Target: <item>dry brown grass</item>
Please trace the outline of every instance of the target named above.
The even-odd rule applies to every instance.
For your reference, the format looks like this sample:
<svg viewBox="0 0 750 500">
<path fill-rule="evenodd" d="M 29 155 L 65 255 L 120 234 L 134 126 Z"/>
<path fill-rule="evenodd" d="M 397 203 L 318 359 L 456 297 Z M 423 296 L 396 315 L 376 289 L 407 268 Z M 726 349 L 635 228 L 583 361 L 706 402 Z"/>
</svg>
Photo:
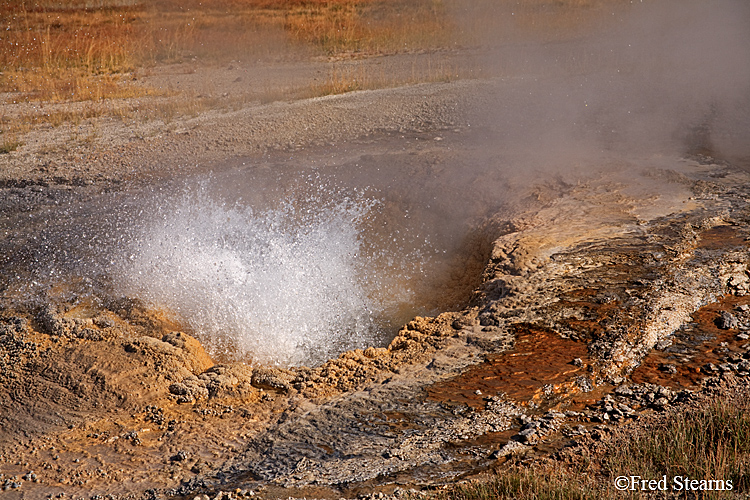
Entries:
<svg viewBox="0 0 750 500">
<path fill-rule="evenodd" d="M 231 61 L 273 60 L 315 56 L 345 58 L 434 48 L 445 44 L 451 30 L 441 0 L 220 0 L 208 2 L 196 0 L 162 0 L 155 2 L 142 2 L 138 0 L 0 0 L 0 94 L 0 101 L 11 103 L 42 101 L 54 103 L 91 102 L 146 96 L 167 96 L 168 91 L 146 87 L 135 82 L 137 75 L 155 65 L 185 62 L 204 65 L 219 65 Z M 113 106 L 79 106 L 77 111 L 21 115 L 1 127 L 9 133 L 19 133 L 41 123 L 53 125 L 99 116 Z M 359 88 L 375 88 L 383 79 L 370 76 L 353 79 L 333 74 L 326 88 L 311 89 L 311 95 L 342 92 Z M 154 104 L 156 110 L 144 114 L 169 121 L 172 117 L 205 109 L 205 101 L 185 95 L 178 104 Z M 131 113 L 119 105 L 113 116 L 125 117 Z"/>
<path fill-rule="evenodd" d="M 333 56 L 352 52 L 370 54 L 434 47 L 444 43 L 449 29 L 438 0 L 272 0 L 222 0 L 210 2 L 164 0 L 153 4 L 117 5 L 114 0 L 102 0 L 93 5 L 74 0 L 32 3 L 21 0 L 7 0 L 0 5 L 0 18 L 5 20 L 0 36 L 0 91 L 20 93 L 16 99 L 55 101 L 93 100 L 141 95 L 148 90 L 130 85 L 125 76 L 137 68 L 155 64 L 197 59 L 206 64 L 288 55 L 303 47 L 312 52 Z"/>
<path fill-rule="evenodd" d="M 496 34 L 503 26 L 496 22 L 504 10 L 515 9 L 521 29 L 553 32 L 572 25 L 604 4 L 621 3 L 626 0 L 465 0 L 162 0 L 147 2 L 139 0 L 0 0 L 0 93 L 2 102 L 100 102 L 104 100 L 158 95 L 165 96 L 167 91 L 150 88 L 133 81 L 143 70 L 160 64 L 185 62 L 204 65 L 218 65 L 233 61 L 273 60 L 317 56 L 343 61 L 374 55 L 421 51 L 483 42 L 479 34 Z M 456 77 L 455 67 L 416 68 L 412 75 L 379 75 L 359 67 L 333 66 L 327 82 L 310 89 L 311 96 L 429 81 L 444 81 Z M 59 121 L 44 114 L 27 120 L 54 124 Z M 204 102 L 189 104 L 192 98 L 186 95 L 182 105 L 203 110 Z M 461 24 L 462 14 L 468 12 L 469 25 Z M 86 117 L 100 112 L 89 108 Z M 160 113 L 170 117 L 172 111 Z"/>
<path fill-rule="evenodd" d="M 111 9 L 91 10 L 60 7 L 54 10 L 37 7 L 30 9 L 25 2 L 8 1 L 2 4 L 0 15 L 5 21 L 0 39 L 0 66 L 2 73 L 0 80 L 0 91 L 21 93 L 16 99 L 28 100 L 70 101 L 122 96 L 123 88 L 117 75 L 132 70 L 137 65 L 129 43 L 134 31 L 132 24 L 135 16 L 126 9 Z"/>
<path fill-rule="evenodd" d="M 660 419 L 650 418 L 641 427 L 621 433 L 616 439 L 606 440 L 592 451 L 580 454 L 577 462 L 541 463 L 537 466 L 511 465 L 498 469 L 484 481 L 461 483 L 426 497 L 431 500 L 591 500 L 601 498 L 635 499 L 646 498 L 726 499 L 747 498 L 750 487 L 750 397 L 740 389 L 733 393 L 720 395 L 664 415 Z M 643 492 L 638 489 L 617 491 L 615 478 L 635 476 L 645 479 L 661 479 L 667 475 L 666 492 Z M 684 483 L 686 477 L 695 480 L 713 480 L 713 490 L 693 490 L 689 492 L 675 485 Z M 728 487 L 727 481 L 731 481 L 732 487 Z"/>
<path fill-rule="evenodd" d="M 24 145 L 17 139 L 16 135 L 4 134 L 0 138 L 0 154 L 6 154 L 11 152 Z"/>
</svg>

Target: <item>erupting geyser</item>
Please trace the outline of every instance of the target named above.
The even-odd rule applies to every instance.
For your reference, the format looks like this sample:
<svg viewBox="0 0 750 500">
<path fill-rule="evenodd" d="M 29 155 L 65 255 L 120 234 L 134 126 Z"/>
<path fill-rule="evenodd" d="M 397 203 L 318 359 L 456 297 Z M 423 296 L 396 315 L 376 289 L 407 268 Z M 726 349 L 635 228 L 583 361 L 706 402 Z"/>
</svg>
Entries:
<svg viewBox="0 0 750 500">
<path fill-rule="evenodd" d="M 382 342 L 381 318 L 387 309 L 400 301 L 407 300 L 408 291 L 391 284 L 388 302 L 375 291 L 384 284 L 371 268 L 375 250 L 363 243 L 362 226 L 377 208 L 377 202 L 358 193 L 322 192 L 315 195 L 286 198 L 269 208 L 258 209 L 238 203 L 228 203 L 212 197 L 210 183 L 203 183 L 196 191 L 187 191 L 173 203 L 161 203 L 151 218 L 134 236 L 121 271 L 125 294 L 139 297 L 175 313 L 193 329 L 215 354 L 251 358 L 260 362 L 287 365 L 319 363 L 345 350 Z"/>
</svg>

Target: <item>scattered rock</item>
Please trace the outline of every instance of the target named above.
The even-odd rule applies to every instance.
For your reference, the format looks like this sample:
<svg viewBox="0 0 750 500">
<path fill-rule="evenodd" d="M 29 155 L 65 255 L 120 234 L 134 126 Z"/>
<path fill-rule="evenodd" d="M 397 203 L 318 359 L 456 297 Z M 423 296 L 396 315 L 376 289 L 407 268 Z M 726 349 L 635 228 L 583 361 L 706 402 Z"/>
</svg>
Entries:
<svg viewBox="0 0 750 500">
<path fill-rule="evenodd" d="M 575 384 L 581 391 L 585 393 L 593 391 L 595 387 L 593 382 L 589 376 L 582 375 L 575 378 Z"/>
<path fill-rule="evenodd" d="M 711 363 L 707 363 L 700 369 L 706 373 L 716 373 L 720 370 L 719 369 L 715 364 Z"/>
<path fill-rule="evenodd" d="M 260 367 L 253 370 L 251 381 L 252 386 L 266 390 L 272 390 L 284 393 L 288 392 L 291 388 L 290 383 L 291 375 L 282 370 L 274 368 L 266 368 Z"/>
<path fill-rule="evenodd" d="M 186 378 L 181 382 L 171 384 L 169 387 L 169 392 L 174 395 L 179 396 L 178 403 L 192 403 L 198 400 L 209 398 L 209 392 L 204 381 L 193 375 Z"/>
<path fill-rule="evenodd" d="M 510 439 L 527 444 L 533 444 L 548 435 L 559 430 L 562 422 L 566 419 L 566 415 L 555 411 L 551 411 L 546 413 L 537 419 L 528 421 L 523 424 L 519 432 Z"/>
<path fill-rule="evenodd" d="M 739 322 L 736 316 L 729 312 L 723 311 L 719 317 L 716 321 L 716 325 L 721 329 L 737 329 L 739 326 Z"/>
<path fill-rule="evenodd" d="M 673 364 L 666 363 L 659 365 L 659 370 L 665 373 L 670 374 L 676 374 L 677 372 L 677 366 Z"/>
<path fill-rule="evenodd" d="M 493 452 L 490 456 L 491 459 L 496 459 L 513 455 L 519 455 L 523 454 L 527 452 L 532 448 L 516 440 L 512 440 L 499 449 Z"/>
</svg>

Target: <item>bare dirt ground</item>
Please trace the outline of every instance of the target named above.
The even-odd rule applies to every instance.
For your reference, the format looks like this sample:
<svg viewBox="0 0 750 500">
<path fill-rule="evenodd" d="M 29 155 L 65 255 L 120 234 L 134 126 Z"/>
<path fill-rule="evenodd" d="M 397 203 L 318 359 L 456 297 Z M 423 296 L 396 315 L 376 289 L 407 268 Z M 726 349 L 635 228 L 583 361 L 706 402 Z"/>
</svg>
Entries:
<svg viewBox="0 0 750 500">
<path fill-rule="evenodd" d="M 460 307 L 407 322 L 388 344 L 349 351 L 316 367 L 280 368 L 214 360 L 184 324 L 133 296 L 98 299 L 76 293 L 76 283 L 48 283 L 27 295 L 17 285 L 41 251 L 34 239 L 55 224 L 55 207 L 81 203 L 105 193 L 213 170 L 238 158 L 283 168 L 284 162 L 317 160 L 338 149 L 350 165 L 381 149 L 417 158 L 437 176 L 443 159 L 487 164 L 513 162 L 488 145 L 496 136 L 485 113 L 510 89 L 531 89 L 535 83 L 504 78 L 461 79 L 311 98 L 304 97 L 318 77 L 332 71 L 330 62 L 285 63 L 263 68 L 240 64 L 220 69 L 184 66 L 158 68 L 140 77 L 148 84 L 185 92 L 149 101 L 105 104 L 136 110 L 190 106 L 180 99 L 213 99 L 211 109 L 140 121 L 135 110 L 124 119 L 103 117 L 28 132 L 20 149 L 0 157 L 2 298 L 0 317 L 0 485 L 6 498 L 193 498 L 200 495 L 339 498 L 383 492 L 394 495 L 478 476 L 516 457 L 545 457 L 566 446 L 592 446 L 618 425 L 661 412 L 696 396 L 708 384 L 739 385 L 750 372 L 747 341 L 750 328 L 750 275 L 748 271 L 750 173 L 704 149 L 675 157 L 656 153 L 604 160 L 595 170 L 504 172 L 500 183 L 482 170 L 465 196 L 491 197 L 481 185 L 502 186 L 504 199 L 470 228 L 483 236 L 466 245 L 466 262 L 476 276 Z M 475 53 L 448 52 L 376 58 L 351 64 L 379 66 L 388 74 L 449 68 L 464 76 L 476 71 Z M 6 105 L 4 116 L 53 111 L 47 106 L 32 110 Z M 373 164 L 385 168 L 387 155 Z"/>
<path fill-rule="evenodd" d="M 442 93 L 442 88 L 456 85 L 426 85 L 348 95 L 304 99 L 336 74 L 353 81 L 360 75 L 384 75 L 383 84 L 408 80 L 449 80 L 461 73 L 472 72 L 471 54 L 440 53 L 387 56 L 351 62 L 329 62 L 233 63 L 220 68 L 183 64 L 155 68 L 137 79 L 144 85 L 167 92 L 181 92 L 176 96 L 75 104 L 3 104 L 4 120 L 29 120 L 36 115 L 80 110 L 84 116 L 87 109 L 100 107 L 103 116 L 53 127 L 39 127 L 23 138 L 24 146 L 10 155 L 3 155 L 3 183 L 33 182 L 66 184 L 104 182 L 115 184 L 149 176 L 167 176 L 175 172 L 188 173 L 194 168 L 232 158 L 277 150 L 293 150 L 314 145 L 329 144 L 382 131 L 421 130 L 436 126 L 458 126 L 461 91 L 448 91 L 444 97 L 433 98 Z"/>
</svg>

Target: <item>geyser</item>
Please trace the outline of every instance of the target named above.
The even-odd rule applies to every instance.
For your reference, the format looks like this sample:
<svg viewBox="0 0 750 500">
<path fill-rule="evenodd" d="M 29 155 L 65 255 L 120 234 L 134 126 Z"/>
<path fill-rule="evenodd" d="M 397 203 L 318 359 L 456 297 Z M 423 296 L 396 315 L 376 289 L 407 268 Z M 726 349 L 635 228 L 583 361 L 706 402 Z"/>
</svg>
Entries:
<svg viewBox="0 0 750 500">
<path fill-rule="evenodd" d="M 478 284 L 488 253 L 490 236 L 484 237 L 482 221 L 497 210 L 497 200 L 505 199 L 504 176 L 488 182 L 487 172 L 474 164 L 472 155 L 460 146 L 461 133 L 443 131 L 438 142 L 435 135 L 385 135 L 376 141 L 347 143 L 308 149 L 303 153 L 242 157 L 207 166 L 203 174 L 77 197 L 63 189 L 49 189 L 54 202 L 27 213 L 21 213 L 11 221 L 12 237 L 0 241 L 7 296 L 29 310 L 51 304 L 77 317 L 92 318 L 109 312 L 130 321 L 119 306 L 123 297 L 138 299 L 157 313 L 166 313 L 201 340 L 217 360 L 238 360 L 281 365 L 316 365 L 349 349 L 386 345 L 401 326 L 417 315 L 430 315 L 465 306 Z"/>
<path fill-rule="evenodd" d="M 175 313 L 194 330 L 215 354 L 283 365 L 316 364 L 348 349 L 381 343 L 388 309 L 409 300 L 409 291 L 394 281 L 387 283 L 372 266 L 379 259 L 377 245 L 365 244 L 362 233 L 368 219 L 374 217 L 379 202 L 359 192 L 347 193 L 326 189 L 310 194 L 289 195 L 266 207 L 253 207 L 238 201 L 230 202 L 215 195 L 219 188 L 217 182 L 203 181 L 197 188 L 187 189 L 175 200 L 160 203 L 143 226 L 136 231 L 126 249 L 126 259 L 119 272 L 124 294 L 141 298 Z M 385 285 L 390 292 L 386 295 L 377 293 Z"/>
</svg>

